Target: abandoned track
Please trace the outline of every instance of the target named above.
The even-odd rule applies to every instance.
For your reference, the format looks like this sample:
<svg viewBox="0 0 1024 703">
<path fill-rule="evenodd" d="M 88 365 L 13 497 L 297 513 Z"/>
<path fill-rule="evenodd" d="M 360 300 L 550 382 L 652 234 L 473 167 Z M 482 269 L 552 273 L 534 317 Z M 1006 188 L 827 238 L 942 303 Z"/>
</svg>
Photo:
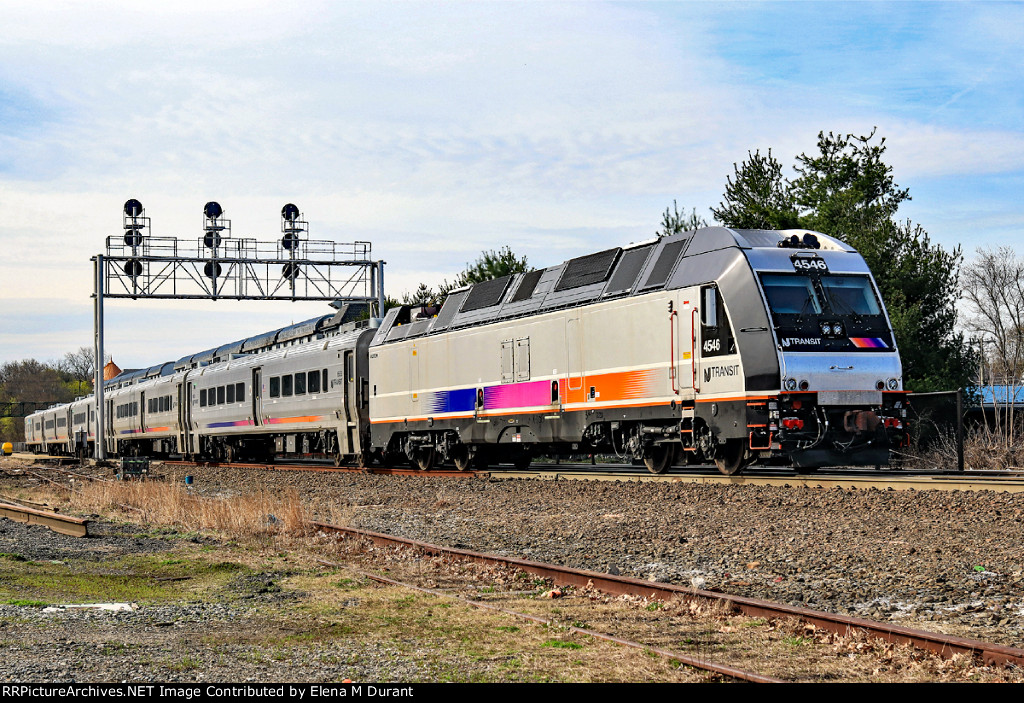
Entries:
<svg viewBox="0 0 1024 703">
<path fill-rule="evenodd" d="M 75 537 L 87 537 L 89 520 L 87 520 L 8 503 L 0 503 L 0 516 L 9 519 L 28 524 L 42 525 L 56 532 Z"/>
<path fill-rule="evenodd" d="M 552 580 L 556 585 L 589 586 L 612 595 L 633 595 L 662 600 L 674 598 L 697 599 L 727 603 L 747 616 L 776 618 L 794 617 L 828 631 L 843 635 L 859 630 L 887 641 L 915 646 L 946 657 L 961 654 L 979 657 L 987 664 L 1024 666 L 1024 649 L 989 643 L 920 630 L 761 600 L 649 581 L 500 556 L 444 547 L 410 539 L 322 523 L 313 523 L 312 527 L 322 532 L 342 534 L 357 539 L 366 539 L 380 546 L 399 546 L 417 550 L 427 555 L 450 557 L 490 565 L 499 565 L 516 568 Z"/>
</svg>

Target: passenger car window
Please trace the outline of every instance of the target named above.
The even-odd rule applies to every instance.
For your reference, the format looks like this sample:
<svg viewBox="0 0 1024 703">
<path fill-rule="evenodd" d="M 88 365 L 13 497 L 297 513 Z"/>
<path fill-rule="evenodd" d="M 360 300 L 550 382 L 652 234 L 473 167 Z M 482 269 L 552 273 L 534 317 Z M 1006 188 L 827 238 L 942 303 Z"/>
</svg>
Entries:
<svg viewBox="0 0 1024 703">
<path fill-rule="evenodd" d="M 289 397 L 293 395 L 293 375 L 286 375 L 282 377 L 282 396 Z"/>
<path fill-rule="evenodd" d="M 309 393 L 319 393 L 320 389 L 320 371 L 311 371 L 307 373 L 308 381 L 308 389 Z"/>
<path fill-rule="evenodd" d="M 306 392 L 306 376 L 304 372 L 300 372 L 295 374 L 295 386 L 294 390 L 296 395 L 304 395 Z"/>
<path fill-rule="evenodd" d="M 270 397 L 274 398 L 280 396 L 280 377 L 270 377 L 269 389 Z"/>
</svg>

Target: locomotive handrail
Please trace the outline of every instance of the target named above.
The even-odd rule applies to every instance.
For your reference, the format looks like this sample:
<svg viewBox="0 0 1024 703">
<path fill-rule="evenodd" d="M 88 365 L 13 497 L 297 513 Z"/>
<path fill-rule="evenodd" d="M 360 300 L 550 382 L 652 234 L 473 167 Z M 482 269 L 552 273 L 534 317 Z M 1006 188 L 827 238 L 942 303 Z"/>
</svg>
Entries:
<svg viewBox="0 0 1024 703">
<path fill-rule="evenodd" d="M 672 310 L 669 314 L 670 322 L 670 365 L 669 374 L 672 391 L 678 396 L 680 389 L 677 385 L 677 367 L 675 345 L 676 331 L 675 326 L 678 315 L 677 311 Z"/>
<path fill-rule="evenodd" d="M 691 365 L 692 387 L 695 393 L 699 392 L 697 380 L 696 347 L 696 320 L 699 313 L 699 309 L 696 305 L 692 310 L 691 317 Z"/>
</svg>

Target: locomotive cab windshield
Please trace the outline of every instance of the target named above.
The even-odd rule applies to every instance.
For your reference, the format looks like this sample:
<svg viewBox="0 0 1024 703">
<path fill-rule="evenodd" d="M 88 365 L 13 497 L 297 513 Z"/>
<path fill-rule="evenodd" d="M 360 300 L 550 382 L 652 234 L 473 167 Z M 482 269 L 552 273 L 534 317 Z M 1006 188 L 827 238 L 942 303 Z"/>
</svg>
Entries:
<svg viewBox="0 0 1024 703">
<path fill-rule="evenodd" d="M 863 274 L 815 273 L 761 273 L 760 280 L 782 346 L 787 351 L 858 351 L 891 350 L 893 346 L 889 329 L 877 293 L 869 276 Z"/>
</svg>

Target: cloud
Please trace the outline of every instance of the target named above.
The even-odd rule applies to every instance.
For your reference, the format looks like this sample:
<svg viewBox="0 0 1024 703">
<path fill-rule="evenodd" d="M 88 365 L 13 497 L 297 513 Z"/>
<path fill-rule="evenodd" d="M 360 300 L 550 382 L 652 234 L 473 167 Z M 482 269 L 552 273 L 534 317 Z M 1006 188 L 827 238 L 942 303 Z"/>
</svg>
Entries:
<svg viewBox="0 0 1024 703">
<path fill-rule="evenodd" d="M 538 267 L 652 235 L 672 199 L 703 214 L 719 200 L 733 164 L 757 148 L 787 163 L 814 146 L 819 129 L 865 133 L 878 124 L 900 183 L 928 195 L 918 184 L 961 175 L 1007 176 L 1021 172 L 1024 146 L 1014 94 L 1021 74 L 1011 6 L 830 4 L 352 3 L 189 2 L 150 8 L 124 1 L 46 5 L 9 0 L 0 6 L 0 81 L 0 224 L 0 286 L 5 301 L 58 297 L 90 317 L 91 257 L 121 231 L 121 203 L 139 197 L 153 221 L 153 234 L 193 241 L 201 234 L 201 206 L 210 199 L 222 202 L 236 237 L 278 238 L 280 206 L 293 201 L 305 212 L 313 239 L 372 240 L 374 255 L 388 261 L 386 276 L 392 296 L 455 275 L 484 250 L 508 244 Z M 150 339 L 211 309 L 169 304 L 158 312 L 118 315 L 133 331 L 118 340 L 143 354 Z M 206 348 L 250 325 L 263 331 L 279 324 L 230 321 L 183 330 L 174 337 Z"/>
</svg>

